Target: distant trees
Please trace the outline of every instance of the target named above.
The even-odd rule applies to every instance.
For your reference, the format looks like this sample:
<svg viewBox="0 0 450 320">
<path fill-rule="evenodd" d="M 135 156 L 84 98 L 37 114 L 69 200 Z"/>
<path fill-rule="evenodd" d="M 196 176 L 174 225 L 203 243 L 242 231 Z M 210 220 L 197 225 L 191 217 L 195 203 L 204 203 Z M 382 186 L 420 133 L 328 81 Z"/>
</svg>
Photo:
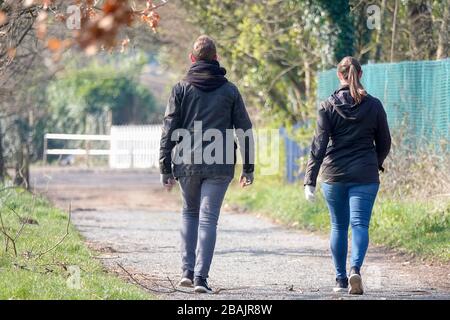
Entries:
<svg viewBox="0 0 450 320">
<path fill-rule="evenodd" d="M 95 60 L 82 68 L 68 67 L 51 82 L 47 89 L 49 108 L 49 130 L 65 132 L 107 133 L 109 125 L 138 124 L 144 124 L 150 122 L 155 115 L 156 109 L 156 102 L 149 89 L 140 84 L 139 79 L 144 61 L 134 61 L 127 64 L 128 59 L 124 56 L 121 60 L 122 67 L 111 61 L 106 63 Z"/>
<path fill-rule="evenodd" d="M 129 46 L 148 47 L 161 44 L 161 56 L 167 56 L 171 66 L 186 65 L 185 52 L 199 32 L 209 33 L 218 40 L 221 58 L 228 68 L 229 76 L 240 84 L 250 104 L 258 107 L 260 117 L 278 124 L 289 124 L 308 121 L 315 113 L 316 71 L 334 66 L 344 55 L 354 55 L 363 61 L 384 62 L 407 60 L 440 59 L 449 57 L 449 14 L 450 0 L 334 0 L 171 0 L 164 9 L 165 0 L 0 0 L 0 179 L 4 172 L 4 163 L 11 165 L 33 153 L 38 145 L 35 136 L 40 135 L 48 118 L 47 99 L 51 95 L 51 106 L 62 112 L 67 119 L 74 110 L 88 115 L 84 120 L 65 124 L 86 128 L 91 122 L 89 116 L 111 109 L 113 122 L 118 123 L 147 118 L 138 112 L 151 113 L 144 101 L 151 101 L 142 88 L 122 74 L 98 79 L 88 88 L 73 79 L 95 76 L 87 70 L 73 70 L 62 74 L 69 53 L 85 52 L 91 55 L 100 52 L 126 51 Z M 79 8 L 80 26 L 73 30 L 66 27 L 73 18 L 67 6 L 74 4 Z M 369 7 L 376 6 L 380 23 L 375 27 L 368 27 Z M 122 99 L 132 99 L 132 108 L 126 111 L 120 108 Z M 55 75 L 68 86 L 47 86 Z M 72 100 L 77 97 L 58 96 L 58 92 L 76 93 L 80 101 Z M 165 27 L 160 36 L 152 32 L 160 23 Z M 12 166 L 20 169 L 27 166 L 26 161 Z M 118 98 L 113 101 L 107 99 L 114 95 Z M 161 22 L 159 12 L 165 14 Z M 84 64 L 89 65 L 90 55 Z"/>
<path fill-rule="evenodd" d="M 393 1 L 381 0 L 364 0 L 360 1 L 350 0 L 349 2 L 352 8 L 352 15 L 356 18 L 354 28 L 358 29 L 365 25 L 364 20 L 368 15 L 366 9 L 370 6 L 377 6 L 380 10 L 380 27 L 369 30 L 365 28 L 370 34 L 367 50 L 356 50 L 355 55 L 361 56 L 365 53 L 369 61 L 384 62 L 410 60 L 430 60 L 448 58 L 450 53 L 448 35 L 450 18 L 449 14 L 450 0 L 397 0 Z M 356 36 L 355 41 L 361 41 Z"/>
<path fill-rule="evenodd" d="M 335 66 L 340 59 L 347 55 L 357 56 L 363 63 L 409 60 L 441 59 L 449 56 L 449 41 L 448 37 L 450 0 L 338 0 L 334 1 L 320 0 L 266 0 L 262 1 L 250 0 L 235 1 L 231 0 L 179 0 L 178 5 L 186 10 L 186 17 L 193 25 L 217 39 L 220 49 L 220 55 L 230 68 L 230 73 L 245 91 L 252 105 L 256 105 L 263 117 L 279 124 L 287 124 L 306 121 L 315 114 L 315 74 L 319 70 Z M 370 18 L 375 19 L 378 23 L 374 25 L 367 24 Z"/>
<path fill-rule="evenodd" d="M 83 51 L 90 56 L 98 52 L 125 51 L 135 37 L 134 29 L 140 29 L 140 40 L 144 39 L 143 34 L 153 34 L 159 23 L 160 17 L 156 10 L 165 4 L 165 0 L 42 0 L 0 0 L 0 178 L 6 175 L 5 166 L 15 168 L 15 182 L 27 187 L 28 167 L 36 147 L 35 135 L 42 133 L 44 120 L 48 116 L 46 108 L 47 94 L 46 86 L 53 77 L 64 66 L 64 56 L 70 53 Z M 136 86 L 137 95 L 145 96 L 143 89 Z M 135 97 L 134 89 L 128 87 L 128 93 Z M 128 83 L 124 79 L 121 83 Z"/>
<path fill-rule="evenodd" d="M 187 17 L 199 28 L 217 38 L 220 49 L 219 56 L 225 60 L 231 76 L 238 80 L 241 87 L 248 92 L 247 99 L 260 107 L 262 117 L 269 117 L 274 121 L 291 123 L 307 119 L 311 110 L 308 106 L 313 104 L 315 87 L 313 71 L 333 62 L 333 46 L 335 42 L 332 26 L 319 4 L 313 1 L 298 1 L 294 0 L 276 1 L 235 1 L 231 0 L 217 1 L 190 0 L 179 2 L 189 12 Z"/>
</svg>

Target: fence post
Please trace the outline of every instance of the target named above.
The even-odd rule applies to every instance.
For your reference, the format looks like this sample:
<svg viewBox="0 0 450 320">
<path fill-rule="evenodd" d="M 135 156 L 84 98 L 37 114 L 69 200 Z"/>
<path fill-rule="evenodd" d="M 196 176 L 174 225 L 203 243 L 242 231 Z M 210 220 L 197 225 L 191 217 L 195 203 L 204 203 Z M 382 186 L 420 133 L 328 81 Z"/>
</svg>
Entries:
<svg viewBox="0 0 450 320">
<path fill-rule="evenodd" d="M 134 149 L 132 145 L 130 148 L 130 168 L 133 169 L 134 169 Z"/>
<path fill-rule="evenodd" d="M 47 134 L 45 134 L 44 137 L 44 144 L 43 148 L 44 146 L 43 153 L 43 165 L 46 165 L 47 163 L 47 155 L 48 145 L 48 141 Z"/>
<path fill-rule="evenodd" d="M 89 169 L 90 165 L 90 154 L 89 156 L 90 150 L 90 142 L 88 139 L 85 144 L 86 154 L 86 165 Z"/>
</svg>

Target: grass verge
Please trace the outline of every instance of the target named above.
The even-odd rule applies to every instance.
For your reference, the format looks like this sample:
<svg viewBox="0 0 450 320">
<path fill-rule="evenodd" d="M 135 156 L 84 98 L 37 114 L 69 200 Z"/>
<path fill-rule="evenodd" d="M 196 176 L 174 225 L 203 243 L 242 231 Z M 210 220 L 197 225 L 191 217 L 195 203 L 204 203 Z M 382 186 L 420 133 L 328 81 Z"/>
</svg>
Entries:
<svg viewBox="0 0 450 320">
<path fill-rule="evenodd" d="M 0 233 L 0 299 L 61 299 L 65 300 L 80 299 L 150 299 L 153 297 L 135 286 L 124 281 L 113 275 L 106 273 L 98 259 L 94 258 L 94 253 L 86 247 L 81 237 L 72 225 L 68 223 L 68 214 L 51 206 L 47 200 L 39 197 L 34 197 L 29 193 L 19 189 L 8 189 L 0 192 L 0 207 L 1 219 L 0 230 L 7 233 L 11 238 L 15 238 L 17 256 L 15 255 L 12 240 L 7 242 L 4 233 Z M 79 283 L 77 279 L 77 268 L 80 272 Z M 68 235 L 64 237 L 68 229 Z"/>
<path fill-rule="evenodd" d="M 370 228 L 371 241 L 376 244 L 383 245 L 415 256 L 445 263 L 450 262 L 450 201 L 446 200 L 437 201 L 403 200 L 392 199 L 381 193 L 378 198 L 375 205 Z M 330 228 L 328 211 L 323 198 L 319 191 L 316 203 L 310 203 L 305 200 L 303 194 L 303 187 L 296 185 L 287 185 L 277 181 L 262 180 L 255 183 L 252 190 L 243 191 L 237 187 L 231 187 L 227 195 L 227 203 L 236 204 L 250 211 L 264 214 L 278 222 L 297 228 L 328 233 Z"/>
</svg>

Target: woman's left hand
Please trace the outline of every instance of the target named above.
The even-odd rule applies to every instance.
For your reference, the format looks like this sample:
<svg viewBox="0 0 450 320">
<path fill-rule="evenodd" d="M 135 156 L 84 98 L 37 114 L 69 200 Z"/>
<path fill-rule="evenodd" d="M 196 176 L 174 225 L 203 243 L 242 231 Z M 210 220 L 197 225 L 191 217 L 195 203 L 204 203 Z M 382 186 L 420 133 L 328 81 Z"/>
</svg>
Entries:
<svg viewBox="0 0 450 320">
<path fill-rule="evenodd" d="M 306 185 L 304 188 L 305 192 L 305 196 L 306 200 L 311 201 L 309 202 L 314 202 L 315 200 L 315 187 L 310 185 Z"/>
</svg>

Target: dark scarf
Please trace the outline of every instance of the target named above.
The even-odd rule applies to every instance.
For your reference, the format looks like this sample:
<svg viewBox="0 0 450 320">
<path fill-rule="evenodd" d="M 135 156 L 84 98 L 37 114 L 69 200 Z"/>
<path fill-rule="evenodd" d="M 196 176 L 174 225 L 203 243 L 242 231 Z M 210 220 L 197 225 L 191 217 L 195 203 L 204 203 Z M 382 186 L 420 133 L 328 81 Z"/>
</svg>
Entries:
<svg viewBox="0 0 450 320">
<path fill-rule="evenodd" d="M 196 62 L 192 65 L 185 78 L 185 80 L 200 90 L 208 92 L 213 91 L 220 87 L 229 81 L 225 77 L 226 73 L 226 69 L 220 66 L 219 62 L 215 61 L 200 61 Z"/>
</svg>

